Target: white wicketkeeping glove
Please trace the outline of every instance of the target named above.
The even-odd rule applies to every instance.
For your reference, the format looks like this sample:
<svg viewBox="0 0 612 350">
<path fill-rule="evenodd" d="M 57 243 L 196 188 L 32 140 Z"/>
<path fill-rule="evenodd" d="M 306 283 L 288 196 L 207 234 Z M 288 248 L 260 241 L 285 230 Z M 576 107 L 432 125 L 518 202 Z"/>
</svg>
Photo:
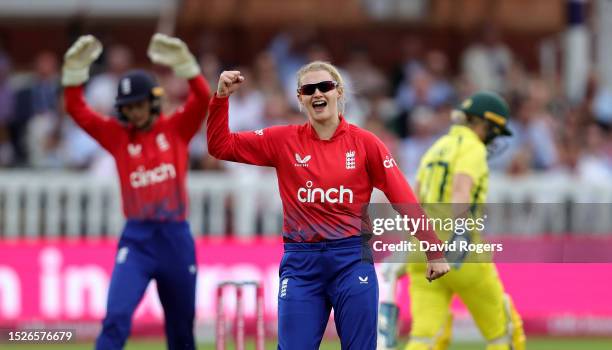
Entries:
<svg viewBox="0 0 612 350">
<path fill-rule="evenodd" d="M 93 35 L 86 35 L 80 37 L 69 49 L 64 56 L 64 63 L 62 69 L 62 86 L 77 86 L 82 84 L 88 80 L 89 76 L 89 69 L 91 64 L 99 57 L 103 50 L 102 45 Z"/>
<path fill-rule="evenodd" d="M 192 78 L 200 73 L 200 68 L 195 59 L 184 42 L 178 38 L 170 37 L 164 34 L 156 33 L 152 38 L 148 48 L 148 56 L 154 63 L 168 66 L 172 68 L 177 76 L 188 79 Z"/>
</svg>

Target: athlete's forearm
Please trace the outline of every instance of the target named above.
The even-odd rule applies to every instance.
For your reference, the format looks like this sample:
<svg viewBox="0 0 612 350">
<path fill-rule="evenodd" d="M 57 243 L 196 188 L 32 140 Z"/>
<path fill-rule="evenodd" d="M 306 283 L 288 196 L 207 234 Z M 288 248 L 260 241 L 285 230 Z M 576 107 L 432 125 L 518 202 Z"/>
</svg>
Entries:
<svg viewBox="0 0 612 350">
<path fill-rule="evenodd" d="M 200 99 L 201 103 L 207 106 L 210 100 L 210 88 L 207 82 L 202 75 L 198 75 L 188 80 L 190 88 L 190 93 L 197 98 Z"/>
<path fill-rule="evenodd" d="M 471 201 L 471 192 L 473 185 L 472 179 L 469 175 L 463 174 L 458 174 L 454 176 L 453 181 L 452 195 L 451 199 L 453 216 L 455 218 L 463 218 L 467 216 L 469 209 Z"/>
<path fill-rule="evenodd" d="M 100 115 L 93 111 L 86 103 L 83 93 L 83 86 L 73 86 L 65 87 L 64 92 L 64 96 L 65 110 L 81 128 L 104 146 L 106 137 L 111 137 L 112 133 L 108 129 L 104 130 L 105 125 L 109 123 L 108 118 Z"/>
<path fill-rule="evenodd" d="M 426 214 L 397 164 L 386 147 L 379 139 L 373 137 L 366 144 L 369 159 L 368 166 L 368 170 L 373 183 L 378 188 L 384 192 L 387 198 L 397 212 L 403 215 L 414 218 L 427 218 Z M 421 241 L 426 241 L 432 244 L 439 244 L 440 242 L 435 232 L 431 230 L 417 230 L 415 237 Z M 428 260 L 443 258 L 444 254 L 438 251 L 429 251 L 426 253 Z"/>
<path fill-rule="evenodd" d="M 86 115 L 82 112 L 87 109 L 84 99 L 83 94 L 83 86 L 82 85 L 78 86 L 70 86 L 64 88 L 64 99 L 65 109 L 68 114 L 72 116 L 75 121 L 79 125 L 87 119 Z"/>
<path fill-rule="evenodd" d="M 441 242 L 434 230 L 426 229 L 423 230 L 416 230 L 415 236 L 419 241 L 423 241 L 427 242 L 431 245 L 437 245 L 441 244 Z M 444 252 L 440 251 L 435 251 L 428 250 L 426 253 L 427 259 L 430 261 L 438 259 L 444 258 Z M 427 216 L 424 210 L 417 204 L 415 204 L 415 209 L 418 213 L 418 215 L 413 215 L 424 220 L 427 220 Z"/>
<path fill-rule="evenodd" d="M 212 99 L 209 106 L 209 115 L 207 123 L 207 136 L 208 152 L 216 158 L 224 160 L 234 160 L 232 149 L 232 134 L 229 128 L 229 115 L 228 117 L 229 104 L 228 97 L 220 98 L 215 95 Z"/>
<path fill-rule="evenodd" d="M 236 132 L 231 132 L 229 128 L 229 115 L 228 117 L 229 103 L 227 97 L 220 98 L 215 95 L 210 103 L 209 112 L 207 134 L 207 140 L 210 154 L 219 159 L 249 164 L 264 166 L 275 166 L 275 149 L 278 145 L 275 140 L 275 135 L 285 128 L 278 126 L 254 131 Z"/>
<path fill-rule="evenodd" d="M 387 196 L 392 203 L 402 203 L 394 205 L 395 209 L 402 215 L 406 215 L 410 217 L 421 218 L 427 221 L 427 216 L 407 182 L 402 175 L 401 179 L 395 179 L 395 186 L 392 186 L 393 190 Z M 415 236 L 418 240 L 427 242 L 431 244 L 437 244 L 441 243 L 436 233 L 432 230 L 418 230 L 415 232 Z M 438 259 L 444 257 L 443 252 L 435 251 L 427 251 L 426 253 L 428 260 Z"/>
<path fill-rule="evenodd" d="M 186 139 L 191 139 L 195 133 L 199 130 L 203 122 L 206 117 L 210 100 L 210 90 L 208 84 L 202 75 L 198 75 L 188 81 L 190 88 L 190 92 L 187 100 L 183 107 L 183 109 L 176 113 L 177 120 L 176 121 L 179 132 Z"/>
</svg>

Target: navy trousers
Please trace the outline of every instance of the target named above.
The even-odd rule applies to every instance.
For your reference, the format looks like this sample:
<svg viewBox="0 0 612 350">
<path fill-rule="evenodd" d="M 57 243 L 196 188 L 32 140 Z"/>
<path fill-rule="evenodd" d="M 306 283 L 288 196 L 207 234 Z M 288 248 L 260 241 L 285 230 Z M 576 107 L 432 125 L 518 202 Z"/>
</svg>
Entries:
<svg viewBox="0 0 612 350">
<path fill-rule="evenodd" d="M 280 268 L 280 281 L 278 301 L 278 350 L 315 350 L 319 348 L 332 309 L 333 307 L 336 329 L 341 341 L 341 349 L 346 350 L 376 350 L 378 302 L 378 283 L 369 248 L 360 237 L 352 237 L 338 240 L 315 243 L 285 243 L 285 249 Z"/>
<path fill-rule="evenodd" d="M 109 288 L 106 315 L 101 333 L 96 341 L 96 349 L 101 350 L 122 349 L 130 333 L 132 317 L 151 279 L 155 279 L 165 318 L 165 327 L 168 349 L 196 349 L 193 332 L 195 313 L 196 262 L 194 242 L 187 222 L 128 221 L 125 227 L 118 245 L 118 250 Z"/>
</svg>

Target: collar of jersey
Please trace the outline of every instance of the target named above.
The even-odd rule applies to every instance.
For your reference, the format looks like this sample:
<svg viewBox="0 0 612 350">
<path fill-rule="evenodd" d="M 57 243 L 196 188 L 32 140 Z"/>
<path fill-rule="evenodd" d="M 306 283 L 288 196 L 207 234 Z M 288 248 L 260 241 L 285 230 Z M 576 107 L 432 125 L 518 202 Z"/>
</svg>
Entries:
<svg viewBox="0 0 612 350">
<path fill-rule="evenodd" d="M 456 136 L 460 136 L 466 138 L 471 138 L 481 143 L 483 143 L 482 142 L 478 136 L 473 130 L 466 126 L 462 125 L 452 125 L 448 135 Z"/>
<path fill-rule="evenodd" d="M 308 131 L 313 139 L 326 142 L 330 142 L 334 140 L 342 135 L 346 132 L 348 128 L 348 124 L 345 120 L 342 114 L 339 117 L 340 121 L 339 124 L 331 138 L 328 140 L 321 140 L 316 132 L 316 131 L 312 126 L 310 122 L 307 122 L 306 125 Z"/>
</svg>

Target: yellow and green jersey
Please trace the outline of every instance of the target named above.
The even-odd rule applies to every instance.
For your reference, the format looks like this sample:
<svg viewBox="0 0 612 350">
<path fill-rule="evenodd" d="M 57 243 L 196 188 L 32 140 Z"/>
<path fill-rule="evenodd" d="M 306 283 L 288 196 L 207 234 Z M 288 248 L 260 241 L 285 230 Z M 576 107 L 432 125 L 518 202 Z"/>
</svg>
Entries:
<svg viewBox="0 0 612 350">
<path fill-rule="evenodd" d="M 441 138 L 426 152 L 421 161 L 417 174 L 417 179 L 419 186 L 417 195 L 420 203 L 430 204 L 441 203 L 452 203 L 453 178 L 458 174 L 466 174 L 472 178 L 474 185 L 471 191 L 471 205 L 477 206 L 485 202 L 488 189 L 488 169 L 486 153 L 486 146 L 472 130 L 465 126 L 455 125 L 450 128 L 449 133 Z"/>
<path fill-rule="evenodd" d="M 453 182 L 456 174 L 465 174 L 472 178 L 473 184 L 470 195 L 470 212 L 468 216 L 475 219 L 482 214 L 482 205 L 485 201 L 488 189 L 488 169 L 486 153 L 486 147 L 477 135 L 468 127 L 459 125 L 451 126 L 450 132 L 438 140 L 423 156 L 417 173 L 418 189 L 417 196 L 430 218 L 447 219 L 453 218 L 452 201 Z M 452 240 L 454 231 L 437 229 L 438 234 L 441 240 Z M 481 240 L 479 232 L 471 232 L 469 241 L 476 242 Z"/>
</svg>

